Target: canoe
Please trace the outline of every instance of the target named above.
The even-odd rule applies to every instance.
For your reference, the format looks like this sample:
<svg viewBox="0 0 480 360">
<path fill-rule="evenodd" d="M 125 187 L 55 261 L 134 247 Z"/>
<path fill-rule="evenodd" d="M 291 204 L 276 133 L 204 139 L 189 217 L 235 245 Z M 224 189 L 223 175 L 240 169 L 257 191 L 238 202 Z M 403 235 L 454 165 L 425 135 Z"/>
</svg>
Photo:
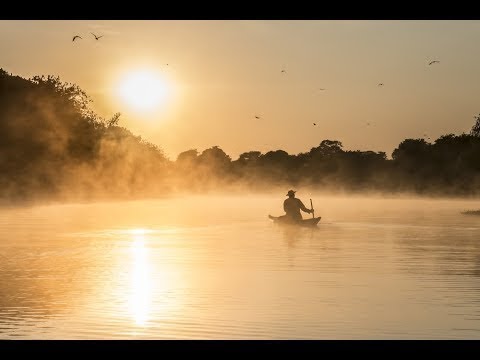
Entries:
<svg viewBox="0 0 480 360">
<path fill-rule="evenodd" d="M 308 219 L 304 219 L 300 221 L 293 221 L 283 216 L 277 217 L 269 215 L 269 218 L 274 221 L 274 223 L 285 225 L 292 225 L 297 226 L 312 227 L 316 226 L 319 222 L 321 218 L 321 217 L 310 218 Z"/>
</svg>

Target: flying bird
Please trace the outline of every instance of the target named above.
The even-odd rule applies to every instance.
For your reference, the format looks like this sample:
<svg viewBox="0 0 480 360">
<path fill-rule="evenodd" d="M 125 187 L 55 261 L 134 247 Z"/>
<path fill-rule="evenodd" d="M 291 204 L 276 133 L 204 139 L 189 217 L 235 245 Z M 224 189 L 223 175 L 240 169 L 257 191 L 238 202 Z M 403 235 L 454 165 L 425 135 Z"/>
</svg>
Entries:
<svg viewBox="0 0 480 360">
<path fill-rule="evenodd" d="M 93 33 L 90 33 L 96 38 L 94 39 L 98 40 L 102 37 L 103 37 L 103 35 L 101 36 L 97 36 Z"/>
<path fill-rule="evenodd" d="M 318 124 L 314 123 L 312 124 L 315 126 Z"/>
<path fill-rule="evenodd" d="M 76 40 L 76 38 L 78 38 L 83 39 L 79 36 L 77 35 L 73 37 L 72 42 Z"/>
<path fill-rule="evenodd" d="M 440 61 L 436 60 L 434 60 L 428 63 L 430 64 L 427 65 L 431 65 L 435 63 L 440 63 Z"/>
<path fill-rule="evenodd" d="M 378 86 L 384 86 L 384 84 L 383 83 L 379 83 Z"/>
<path fill-rule="evenodd" d="M 318 90 L 322 91 L 327 90 L 325 88 L 321 88 Z"/>
<path fill-rule="evenodd" d="M 281 73 L 286 73 L 286 71 L 285 70 L 281 70 Z"/>
<path fill-rule="evenodd" d="M 260 119 L 260 117 L 259 116 L 255 116 L 256 119 Z"/>
</svg>

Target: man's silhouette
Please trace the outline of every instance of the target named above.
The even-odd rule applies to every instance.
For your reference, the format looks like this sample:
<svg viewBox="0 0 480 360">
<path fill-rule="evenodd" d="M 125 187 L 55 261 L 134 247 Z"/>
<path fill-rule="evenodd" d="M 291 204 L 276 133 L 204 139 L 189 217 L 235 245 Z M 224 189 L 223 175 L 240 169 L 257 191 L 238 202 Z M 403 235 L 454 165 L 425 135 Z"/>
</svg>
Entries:
<svg viewBox="0 0 480 360">
<path fill-rule="evenodd" d="M 303 219 L 300 210 L 310 214 L 312 210 L 305 207 L 305 206 L 301 200 L 295 197 L 295 190 L 289 190 L 287 194 L 288 198 L 284 202 L 283 206 L 286 213 L 285 217 L 293 221 L 300 221 Z"/>
</svg>

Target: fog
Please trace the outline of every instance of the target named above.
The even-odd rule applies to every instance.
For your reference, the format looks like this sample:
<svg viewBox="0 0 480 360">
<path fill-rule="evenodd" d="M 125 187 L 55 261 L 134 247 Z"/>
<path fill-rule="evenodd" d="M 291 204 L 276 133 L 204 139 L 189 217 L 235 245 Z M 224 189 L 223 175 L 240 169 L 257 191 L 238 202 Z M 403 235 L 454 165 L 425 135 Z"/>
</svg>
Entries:
<svg viewBox="0 0 480 360">
<path fill-rule="evenodd" d="M 164 155 L 161 144 L 151 144 L 124 127 L 120 113 L 102 119 L 90 109 L 91 98 L 75 84 L 64 83 L 56 76 L 36 76 L 27 80 L 0 69 L 0 304 L 0 338 L 92 339 L 119 338 L 229 339 L 408 338 L 478 338 L 480 331 L 478 299 L 480 270 L 479 219 L 480 209 L 480 114 L 467 134 L 446 134 L 434 140 L 404 139 L 390 155 L 383 152 L 345 150 L 341 140 L 318 138 L 318 146 L 293 155 L 279 148 L 264 152 L 247 148 L 236 160 L 214 144 L 203 150 L 188 147 L 173 160 Z M 283 203 L 290 188 L 308 208 L 312 204 L 320 223 L 313 228 L 283 227 L 267 217 L 284 215 Z M 304 219 L 314 215 L 303 213 Z"/>
<path fill-rule="evenodd" d="M 150 143 L 121 126 L 121 114 L 115 114 L 109 119 L 101 118 L 90 109 L 91 100 L 86 93 L 75 84 L 64 83 L 54 76 L 36 76 L 31 79 L 24 79 L 0 70 L 0 204 L 10 204 L 159 198 L 191 194 L 284 194 L 289 189 L 301 190 L 302 194 L 315 193 L 326 195 L 357 196 L 478 198 L 480 186 L 480 171 L 478 160 L 480 153 L 480 120 L 478 116 L 469 134 L 447 134 L 431 142 L 421 139 L 405 139 L 388 159 L 385 152 L 363 151 L 345 151 L 340 140 L 319 139 L 319 145 L 298 154 L 290 154 L 278 148 L 264 153 L 251 149 L 241 154 L 238 159 L 233 159 L 216 145 L 206 149 L 187 149 L 174 159 L 167 158 L 159 145 Z"/>
<path fill-rule="evenodd" d="M 478 282 L 480 257 L 478 217 L 463 216 L 460 212 L 475 205 L 471 200 L 331 196 L 299 188 L 297 196 L 305 202 L 312 198 L 316 216 L 323 217 L 316 228 L 289 228 L 273 224 L 266 214 L 280 215 L 285 193 L 218 195 L 212 193 L 133 201 L 96 201 L 91 203 L 45 204 L 0 209 L 0 272 L 0 339 L 37 339 L 412 339 L 479 338 Z"/>
</svg>

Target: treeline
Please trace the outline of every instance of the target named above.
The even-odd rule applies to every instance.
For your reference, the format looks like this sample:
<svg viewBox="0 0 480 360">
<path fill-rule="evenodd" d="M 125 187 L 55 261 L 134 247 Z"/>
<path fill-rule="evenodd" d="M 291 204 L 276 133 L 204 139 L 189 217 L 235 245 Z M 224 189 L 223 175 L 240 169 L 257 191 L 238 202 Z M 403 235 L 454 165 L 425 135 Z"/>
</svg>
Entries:
<svg viewBox="0 0 480 360">
<path fill-rule="evenodd" d="M 56 197 L 61 196 L 69 197 L 130 196 L 154 191 L 159 188 L 162 177 L 169 171 L 169 161 L 158 147 L 143 140 L 118 124 L 120 114 L 116 114 L 109 119 L 104 119 L 98 116 L 89 109 L 90 98 L 77 85 L 61 82 L 58 77 L 48 76 L 37 76 L 27 79 L 12 75 L 0 68 L 0 198 L 18 200 Z"/>
<path fill-rule="evenodd" d="M 324 190 L 406 192 L 436 195 L 479 195 L 480 183 L 480 115 L 476 120 L 469 134 L 445 135 L 430 143 L 422 139 L 405 139 L 393 152 L 390 160 L 384 152 L 344 150 L 341 141 L 324 140 L 306 153 L 290 154 L 282 150 L 244 152 L 235 161 L 216 145 L 201 152 L 193 149 L 183 152 L 173 161 L 167 158 L 159 147 L 146 141 L 118 125 L 120 114 L 116 114 L 109 119 L 101 118 L 89 109 L 90 98 L 77 85 L 61 82 L 58 77 L 41 76 L 25 79 L 0 70 L 0 199 L 26 199 L 68 197 L 131 197 L 164 195 L 176 191 L 198 191 L 240 188 L 252 190 L 265 190 L 275 186 L 294 187 L 307 186 Z"/>
<path fill-rule="evenodd" d="M 270 151 L 263 154 L 258 151 L 250 151 L 242 154 L 234 161 L 218 147 L 213 147 L 198 154 L 196 150 L 191 150 L 181 153 L 176 160 L 176 170 L 182 174 L 185 180 L 183 185 L 192 188 L 204 188 L 206 183 L 214 186 L 238 183 L 247 185 L 251 188 L 265 189 L 273 185 L 296 186 L 306 186 L 328 191 L 372 191 L 412 193 L 431 195 L 463 196 L 480 194 L 480 115 L 469 134 L 456 135 L 452 134 L 442 136 L 432 143 L 427 142 L 423 139 L 406 139 L 393 151 L 392 159 L 387 159 L 386 152 L 360 151 L 344 150 L 341 141 L 324 140 L 308 152 L 297 154 L 289 154 L 282 150 Z M 215 182 L 206 182 L 214 178 Z"/>
</svg>

